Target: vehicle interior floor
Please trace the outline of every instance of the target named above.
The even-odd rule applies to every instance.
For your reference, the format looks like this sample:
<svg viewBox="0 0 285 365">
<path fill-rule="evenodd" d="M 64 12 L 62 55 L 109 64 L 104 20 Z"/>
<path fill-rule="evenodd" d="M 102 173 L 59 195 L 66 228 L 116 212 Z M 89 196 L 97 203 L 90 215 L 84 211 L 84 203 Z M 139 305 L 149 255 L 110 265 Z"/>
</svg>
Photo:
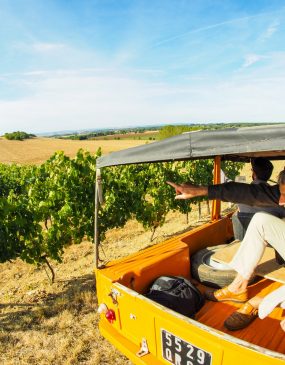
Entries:
<svg viewBox="0 0 285 365">
<path fill-rule="evenodd" d="M 275 308 L 269 316 L 262 320 L 258 318 L 253 321 L 247 328 L 235 331 L 230 331 L 225 328 L 223 324 L 226 318 L 234 311 L 241 306 L 241 304 L 232 302 L 216 302 L 206 301 L 205 304 L 195 317 L 199 322 L 214 328 L 235 337 L 270 350 L 285 354 L 285 336 L 283 331 L 280 326 L 280 321 L 283 316 L 283 309 L 279 307 Z M 276 289 L 282 284 L 266 279 L 262 279 L 256 283 L 249 286 L 249 298 L 259 294 L 263 296 Z M 200 285 L 199 288 L 203 293 L 207 288 L 205 286 Z"/>
</svg>

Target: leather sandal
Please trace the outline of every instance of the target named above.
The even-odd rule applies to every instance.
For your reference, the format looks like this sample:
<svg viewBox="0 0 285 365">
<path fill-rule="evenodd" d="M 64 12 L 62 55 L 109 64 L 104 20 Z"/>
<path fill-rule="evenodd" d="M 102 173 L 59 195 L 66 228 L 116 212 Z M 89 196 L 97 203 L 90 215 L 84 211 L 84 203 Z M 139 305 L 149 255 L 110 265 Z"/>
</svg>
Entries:
<svg viewBox="0 0 285 365">
<path fill-rule="evenodd" d="M 219 302 L 227 301 L 231 301 L 235 302 L 242 303 L 246 302 L 248 299 L 247 290 L 241 293 L 234 293 L 229 290 L 228 287 L 224 287 L 224 288 L 216 290 L 209 290 L 205 292 L 205 296 L 207 300 Z"/>
<path fill-rule="evenodd" d="M 246 327 L 253 321 L 258 317 L 258 309 L 254 308 L 249 302 L 246 302 L 245 304 L 241 306 L 238 310 L 234 312 L 225 320 L 224 325 L 228 330 L 233 331 L 242 329 Z"/>
</svg>

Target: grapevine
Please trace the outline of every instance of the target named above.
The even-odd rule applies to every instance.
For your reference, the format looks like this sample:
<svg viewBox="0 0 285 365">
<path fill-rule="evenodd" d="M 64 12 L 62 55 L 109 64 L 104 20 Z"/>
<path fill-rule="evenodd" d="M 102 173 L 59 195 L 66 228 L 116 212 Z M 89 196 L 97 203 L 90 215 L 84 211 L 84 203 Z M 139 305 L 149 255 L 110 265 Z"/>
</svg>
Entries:
<svg viewBox="0 0 285 365">
<path fill-rule="evenodd" d="M 54 280 L 54 273 L 50 264 L 49 259 L 61 261 L 65 247 L 73 243 L 80 243 L 84 239 L 93 240 L 94 220 L 94 187 L 96 175 L 96 160 L 101 154 L 100 148 L 94 156 L 80 149 L 73 159 L 60 152 L 55 153 L 46 162 L 39 166 L 21 166 L 0 164 L 0 262 L 20 258 L 31 264 L 41 265 L 46 264 L 52 272 L 52 280 Z M 203 199 L 199 198 L 188 201 L 178 201 L 174 199 L 173 189 L 165 183 L 169 180 L 179 182 L 191 181 L 197 184 L 207 185 L 211 183 L 213 175 L 213 163 L 210 159 L 184 162 L 128 165 L 104 168 L 102 172 L 102 182 L 104 198 L 104 204 L 99 207 L 99 231 L 102 239 L 104 239 L 106 231 L 115 227 L 123 227 L 129 219 L 133 218 L 140 222 L 145 229 L 151 230 L 150 240 L 153 240 L 156 229 L 164 223 L 167 213 L 171 210 L 178 210 L 183 213 L 187 214 L 192 210 L 191 205 L 199 203 Z M 242 165 L 227 162 L 222 164 L 226 175 L 232 179 L 237 175 Z"/>
</svg>

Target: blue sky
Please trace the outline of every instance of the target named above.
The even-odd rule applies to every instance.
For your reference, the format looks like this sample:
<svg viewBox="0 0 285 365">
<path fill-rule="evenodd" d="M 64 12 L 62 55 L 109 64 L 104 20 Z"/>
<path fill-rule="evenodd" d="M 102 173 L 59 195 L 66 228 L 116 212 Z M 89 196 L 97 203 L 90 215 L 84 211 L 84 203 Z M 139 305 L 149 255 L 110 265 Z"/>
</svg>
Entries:
<svg viewBox="0 0 285 365">
<path fill-rule="evenodd" d="M 0 133 L 22 130 L 34 133 L 75 129 L 108 128 L 172 123 L 249 122 L 285 122 L 285 1 L 269 0 L 236 1 L 194 0 L 0 0 Z"/>
</svg>

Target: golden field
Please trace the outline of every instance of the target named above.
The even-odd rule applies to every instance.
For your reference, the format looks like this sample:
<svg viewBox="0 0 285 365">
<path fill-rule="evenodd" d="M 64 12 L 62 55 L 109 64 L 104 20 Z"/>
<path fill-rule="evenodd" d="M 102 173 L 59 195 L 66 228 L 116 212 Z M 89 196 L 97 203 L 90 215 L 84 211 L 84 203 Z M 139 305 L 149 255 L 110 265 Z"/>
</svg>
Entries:
<svg viewBox="0 0 285 365">
<path fill-rule="evenodd" d="M 104 154 L 147 143 L 145 140 L 85 140 L 81 141 L 77 140 L 68 140 L 52 138 L 39 138 L 29 139 L 22 141 L 18 141 L 8 140 L 4 138 L 0 138 L 0 162 L 5 163 L 30 164 L 39 164 L 47 160 L 51 155 L 57 151 L 63 151 L 66 155 L 71 157 L 75 156 L 76 152 L 81 148 L 94 154 L 100 146 L 102 149 L 102 153 Z"/>
<path fill-rule="evenodd" d="M 122 355 L 100 335 L 98 328 L 99 316 L 97 312 L 98 305 L 95 291 L 96 285 L 93 272 L 94 266 L 94 249 L 92 244 L 86 241 L 78 245 L 73 245 L 67 248 L 64 254 L 62 263 L 52 263 L 56 276 L 54 285 L 50 283 L 45 267 L 35 267 L 19 260 L 0 264 L 0 365 L 75 365 L 80 364 L 91 365 L 131 365 L 132 363 Z M 146 143 L 140 140 L 86 141 L 76 141 L 41 138 L 23 141 L 24 142 L 0 140 L 0 162 L 10 163 L 14 162 L 23 164 L 40 163 L 46 160 L 57 150 L 63 150 L 68 156 L 74 156 L 80 147 L 94 153 L 100 146 L 105 153 Z M 129 221 L 124 229 L 112 229 L 107 234 L 106 239 L 102 244 L 101 257 L 107 259 L 113 259 L 143 248 L 150 244 L 151 232 L 143 229 L 141 225 L 134 221 Z M 157 229 L 153 243 L 161 242 L 176 233 L 191 229 L 203 222 L 198 220 L 198 210 L 194 205 L 188 224 L 185 216 L 177 213 L 169 213 L 164 226 Z M 250 178 L 250 169 L 247 165 L 242 174 Z M 203 207 L 204 222 L 208 219 L 206 206 Z M 283 165 L 279 162 L 274 173 L 275 179 L 278 169 Z"/>
</svg>

